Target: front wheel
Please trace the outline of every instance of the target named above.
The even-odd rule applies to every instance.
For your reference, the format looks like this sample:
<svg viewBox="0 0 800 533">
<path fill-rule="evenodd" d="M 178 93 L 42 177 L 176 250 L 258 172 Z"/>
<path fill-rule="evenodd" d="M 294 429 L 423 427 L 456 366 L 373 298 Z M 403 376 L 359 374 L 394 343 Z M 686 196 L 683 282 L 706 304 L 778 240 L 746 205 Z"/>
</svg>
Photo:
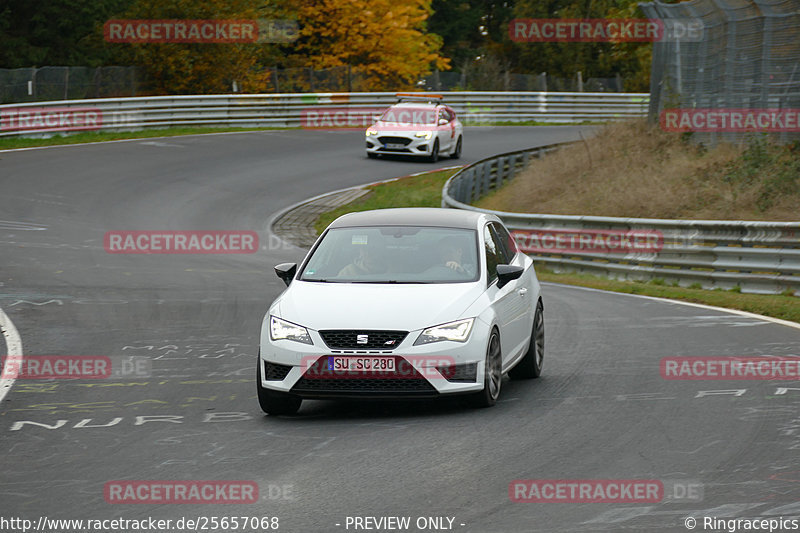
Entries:
<svg viewBox="0 0 800 533">
<path fill-rule="evenodd" d="M 259 404 L 261 408 L 266 414 L 273 415 L 291 415 L 296 413 L 299 409 L 303 400 L 296 396 L 278 391 L 273 391 L 262 387 L 261 382 L 261 369 L 263 364 L 259 354 L 257 362 L 257 391 Z"/>
<path fill-rule="evenodd" d="M 500 394 L 502 383 L 502 355 L 500 343 L 500 337 L 497 330 L 493 328 L 487 346 L 487 351 L 484 369 L 484 387 L 482 391 L 474 394 L 471 398 L 471 403 L 476 407 L 490 407 L 495 405 Z"/>
<path fill-rule="evenodd" d="M 460 135 L 457 140 L 456 146 L 455 150 L 451 153 L 450 157 L 453 159 L 458 159 L 461 157 L 462 147 L 462 138 Z"/>
<path fill-rule="evenodd" d="M 377 154 L 372 152 L 367 152 L 367 154 L 368 158 L 372 159 L 376 159 L 377 158 Z"/>
<path fill-rule="evenodd" d="M 430 162 L 437 162 L 439 158 L 439 143 L 438 139 L 436 139 L 433 146 L 429 159 Z"/>
<path fill-rule="evenodd" d="M 541 301 L 538 301 L 536 309 L 532 329 L 530 344 L 528 351 L 521 361 L 509 372 L 510 377 L 517 379 L 528 379 L 540 377 L 542 370 L 545 347 L 543 308 Z"/>
</svg>

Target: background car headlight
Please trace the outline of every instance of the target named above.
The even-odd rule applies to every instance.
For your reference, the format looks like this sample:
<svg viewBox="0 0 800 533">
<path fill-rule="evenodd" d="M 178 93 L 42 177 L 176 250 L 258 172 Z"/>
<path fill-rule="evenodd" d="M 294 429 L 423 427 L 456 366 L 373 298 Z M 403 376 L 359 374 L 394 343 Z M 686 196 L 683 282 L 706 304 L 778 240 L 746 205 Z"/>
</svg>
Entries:
<svg viewBox="0 0 800 533">
<path fill-rule="evenodd" d="M 373 136 L 378 135 L 378 131 L 374 129 L 370 128 L 366 130 L 366 136 Z"/>
<path fill-rule="evenodd" d="M 419 138 L 430 139 L 432 135 L 432 131 L 423 131 L 415 133 L 415 137 Z"/>
<path fill-rule="evenodd" d="M 428 328 L 423 331 L 413 345 L 419 345 L 448 340 L 458 342 L 465 342 L 468 338 L 474 322 L 474 318 L 470 318 L 439 325 Z"/>
<path fill-rule="evenodd" d="M 270 339 L 275 340 L 285 339 L 308 344 L 314 344 L 306 328 L 271 315 L 270 320 Z"/>
</svg>

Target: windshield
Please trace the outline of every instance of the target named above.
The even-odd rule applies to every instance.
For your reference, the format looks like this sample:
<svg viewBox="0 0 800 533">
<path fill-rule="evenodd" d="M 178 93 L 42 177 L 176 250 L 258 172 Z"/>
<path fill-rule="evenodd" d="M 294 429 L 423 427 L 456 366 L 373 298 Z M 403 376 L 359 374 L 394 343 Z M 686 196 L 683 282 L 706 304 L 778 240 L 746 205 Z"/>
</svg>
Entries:
<svg viewBox="0 0 800 533">
<path fill-rule="evenodd" d="M 384 122 L 392 123 L 416 125 L 436 125 L 437 113 L 436 108 L 414 107 L 398 107 L 389 108 L 379 119 Z"/>
<path fill-rule="evenodd" d="M 478 281 L 477 240 L 475 230 L 432 227 L 386 226 L 374 227 L 341 228 L 329 230 L 306 264 L 301 276 L 301 280 L 323 282 L 402 283 L 446 283 Z"/>
</svg>

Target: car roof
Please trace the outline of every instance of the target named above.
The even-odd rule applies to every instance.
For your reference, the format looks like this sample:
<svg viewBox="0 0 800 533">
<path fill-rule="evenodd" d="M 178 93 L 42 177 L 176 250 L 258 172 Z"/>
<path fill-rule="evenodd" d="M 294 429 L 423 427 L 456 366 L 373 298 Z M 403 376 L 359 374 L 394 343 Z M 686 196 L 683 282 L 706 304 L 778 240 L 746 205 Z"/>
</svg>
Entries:
<svg viewBox="0 0 800 533">
<path fill-rule="evenodd" d="M 391 208 L 345 214 L 334 221 L 329 227 L 334 228 L 374 226 L 419 226 L 475 229 L 480 219 L 487 215 L 477 212 L 464 210 L 444 208 Z"/>
</svg>

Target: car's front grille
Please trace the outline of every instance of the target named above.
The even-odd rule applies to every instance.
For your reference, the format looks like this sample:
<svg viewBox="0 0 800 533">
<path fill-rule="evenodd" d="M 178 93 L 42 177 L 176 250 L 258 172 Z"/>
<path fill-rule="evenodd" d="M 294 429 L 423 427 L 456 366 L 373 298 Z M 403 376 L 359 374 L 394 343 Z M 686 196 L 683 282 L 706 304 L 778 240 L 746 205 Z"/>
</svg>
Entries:
<svg viewBox="0 0 800 533">
<path fill-rule="evenodd" d="M 347 393 L 405 393 L 436 393 L 436 389 L 424 379 L 399 379 L 379 378 L 375 379 L 365 378 L 358 379 L 354 378 L 342 379 L 313 379 L 301 378 L 292 389 L 292 393 L 314 392 Z"/>
<path fill-rule="evenodd" d="M 401 144 L 405 146 L 411 143 L 411 139 L 402 137 L 390 136 L 382 136 L 377 139 L 384 145 L 388 143 L 395 144 Z"/>
<path fill-rule="evenodd" d="M 264 362 L 264 375 L 266 380 L 281 381 L 285 379 L 292 367 L 291 365 L 285 365 L 274 363 Z"/>
<path fill-rule="evenodd" d="M 328 357 L 323 356 L 310 365 L 303 377 L 296 383 L 290 392 L 307 396 L 367 395 L 378 396 L 424 396 L 429 397 L 438 395 L 436 389 L 410 364 L 401 358 L 395 357 L 398 371 L 386 371 L 364 372 L 362 377 L 361 373 L 350 371 L 333 371 L 328 368 Z"/>
<path fill-rule="evenodd" d="M 403 331 L 377 330 L 322 330 L 318 332 L 328 347 L 332 349 L 361 350 L 371 349 L 388 350 L 392 350 L 398 346 L 404 340 L 409 332 Z"/>
</svg>

